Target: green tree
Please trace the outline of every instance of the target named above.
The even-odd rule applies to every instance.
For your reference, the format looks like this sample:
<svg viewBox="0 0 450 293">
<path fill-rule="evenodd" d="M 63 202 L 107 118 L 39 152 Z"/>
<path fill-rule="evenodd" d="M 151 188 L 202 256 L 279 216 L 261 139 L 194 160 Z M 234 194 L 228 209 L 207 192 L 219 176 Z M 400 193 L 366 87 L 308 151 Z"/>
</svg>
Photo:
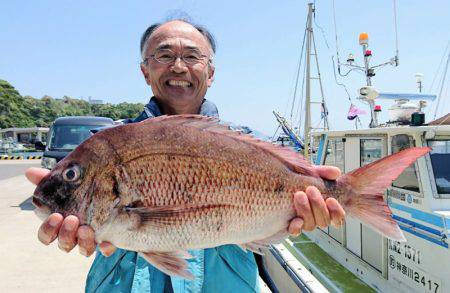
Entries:
<svg viewBox="0 0 450 293">
<path fill-rule="evenodd" d="M 4 80 L 0 80 L 0 128 L 17 127 L 29 127 L 34 125 L 34 119 L 28 115 L 27 106 L 26 100 L 22 97 L 14 87 Z"/>
<path fill-rule="evenodd" d="M 0 128 L 19 127 L 31 127 L 35 126 L 44 127 L 49 126 L 56 118 L 64 116 L 100 116 L 112 118 L 114 120 L 136 117 L 142 110 L 144 105 L 140 103 L 132 104 L 134 103 L 107 104 L 93 105 L 86 101 L 65 96 L 60 99 L 55 99 L 47 95 L 44 96 L 40 99 L 36 99 L 30 96 L 26 96 L 22 97 L 16 89 L 5 80 L 0 80 Z"/>
</svg>

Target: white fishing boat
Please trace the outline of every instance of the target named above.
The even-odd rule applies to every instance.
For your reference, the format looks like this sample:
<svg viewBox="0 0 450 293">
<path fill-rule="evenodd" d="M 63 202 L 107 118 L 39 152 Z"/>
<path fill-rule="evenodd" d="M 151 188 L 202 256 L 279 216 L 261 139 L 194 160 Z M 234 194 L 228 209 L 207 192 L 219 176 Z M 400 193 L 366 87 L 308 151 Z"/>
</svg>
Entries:
<svg viewBox="0 0 450 293">
<path fill-rule="evenodd" d="M 450 285 L 447 274 L 450 270 L 450 253 L 447 241 L 450 225 L 450 125 L 441 125 L 434 123 L 426 126 L 402 126 L 384 127 L 347 131 L 331 131 L 315 134 L 318 144 L 316 164 L 335 165 L 347 172 L 405 148 L 413 146 L 429 146 L 433 149 L 430 154 L 420 159 L 400 176 L 387 191 L 385 198 L 393 213 L 393 218 L 397 221 L 407 240 L 403 243 L 387 239 L 362 224 L 356 219 L 348 218 L 344 227 L 340 229 L 330 228 L 309 233 L 307 235 L 332 257 L 376 290 L 383 292 L 413 291 L 418 292 L 450 292 Z"/>
<path fill-rule="evenodd" d="M 420 93 L 405 94 L 381 93 L 372 85 L 371 78 L 374 72 L 374 68 L 386 65 L 398 66 L 398 49 L 394 58 L 383 64 L 371 66 L 367 34 L 360 34 L 360 41 L 364 57 L 364 66 L 355 65 L 353 56 L 349 56 L 346 64 L 338 63 L 351 69 L 364 72 L 366 79 L 366 85 L 360 89 L 360 100 L 368 104 L 370 110 L 371 120 L 368 128 L 342 131 L 328 129 L 327 111 L 321 83 L 322 100 L 316 103 L 321 104 L 323 116 L 323 129 L 314 129 L 311 124 L 310 80 L 315 78 L 310 75 L 311 55 L 317 59 L 312 26 L 313 4 L 309 4 L 309 11 L 306 32 L 305 122 L 303 140 L 280 114 L 274 113 L 286 136 L 291 139 L 293 146 L 303 146 L 302 152 L 316 164 L 337 166 L 345 173 L 406 148 L 416 146 L 430 146 L 432 151 L 403 172 L 386 192 L 384 197 L 393 212 L 392 216 L 398 223 L 406 238 L 406 242 L 391 241 L 354 218 L 348 217 L 342 228 L 317 229 L 299 240 L 289 240 L 280 247 L 275 247 L 271 255 L 263 257 L 275 286 L 284 286 L 282 292 L 294 292 L 294 287 L 286 288 L 287 279 L 295 280 L 294 275 L 301 277 L 302 273 L 294 274 L 289 266 L 290 259 L 278 266 L 272 259 L 274 254 L 279 259 L 283 248 L 291 252 L 296 261 L 300 261 L 323 286 L 322 290 L 327 290 L 335 292 L 352 291 L 338 284 L 333 276 L 327 275 L 328 268 L 316 263 L 314 253 L 320 253 L 329 257 L 343 267 L 342 273 L 349 271 L 371 288 L 352 289 L 356 292 L 365 292 L 371 289 L 380 292 L 450 292 L 450 254 L 448 240 L 450 230 L 450 114 L 426 124 L 423 109 L 429 101 L 436 100 L 436 95 L 426 95 L 421 93 L 422 88 L 421 75 L 416 75 Z M 389 120 L 381 124 L 376 103 L 380 99 L 389 99 L 394 101 L 389 110 Z M 442 97 L 442 84 L 435 107 L 438 108 Z M 444 83 L 450 57 L 449 51 L 443 79 Z M 314 289 L 303 287 L 302 291 L 314 291 Z M 280 271 L 279 267 L 285 267 L 284 276 Z M 310 245 L 317 247 L 316 252 L 310 249 Z M 320 82 L 320 72 L 317 66 L 318 78 Z"/>
</svg>

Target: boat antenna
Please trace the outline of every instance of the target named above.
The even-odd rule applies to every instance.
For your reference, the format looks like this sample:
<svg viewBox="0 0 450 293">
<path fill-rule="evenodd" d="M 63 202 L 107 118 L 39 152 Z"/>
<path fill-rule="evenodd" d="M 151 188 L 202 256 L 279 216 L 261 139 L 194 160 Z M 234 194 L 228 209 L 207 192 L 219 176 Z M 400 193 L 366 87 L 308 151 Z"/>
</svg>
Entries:
<svg viewBox="0 0 450 293">
<path fill-rule="evenodd" d="M 349 74 L 351 70 L 345 74 L 341 74 L 340 69 L 339 50 L 338 35 L 337 30 L 336 17 L 335 0 L 332 1 L 333 13 L 333 21 L 334 25 L 335 39 L 336 55 L 337 63 L 335 62 L 333 54 L 331 57 L 332 66 L 333 70 L 334 78 L 336 84 L 344 89 L 346 93 L 348 99 L 350 103 L 350 105 L 354 105 L 354 103 L 351 97 L 347 87 L 345 84 L 339 81 L 338 80 L 336 73 L 336 68 L 337 66 L 340 76 L 344 77 L 348 75 Z M 355 128 L 358 129 L 358 123 L 361 127 L 361 121 L 358 115 L 355 120 Z"/>
<path fill-rule="evenodd" d="M 339 73 L 340 75 L 340 66 L 339 51 L 338 36 L 337 32 L 336 17 L 335 4 L 335 0 L 332 1 L 333 13 L 333 21 L 334 25 L 335 39 L 336 55 L 337 61 L 337 65 Z"/>
<path fill-rule="evenodd" d="M 399 53 L 398 38 L 398 34 L 397 17 L 396 0 L 393 0 L 394 21 L 395 39 L 396 49 L 396 53 L 394 58 L 395 66 L 398 66 L 399 64 Z"/>
<path fill-rule="evenodd" d="M 394 12 L 394 21 L 395 39 L 395 43 L 396 49 L 395 56 L 388 61 L 377 65 L 371 66 L 370 61 L 372 54 L 372 50 L 369 50 L 368 35 L 367 33 L 361 33 L 359 36 L 359 43 L 362 47 L 363 54 L 364 58 L 364 66 L 357 65 L 353 54 L 349 54 L 348 58 L 346 63 L 341 63 L 339 57 L 339 53 L 337 31 L 334 0 L 333 1 L 333 14 L 335 29 L 336 48 L 337 62 L 338 71 L 339 75 L 344 77 L 354 70 L 358 71 L 363 72 L 366 77 L 366 84 L 369 89 L 372 85 L 372 77 L 375 76 L 375 70 L 387 65 L 398 66 L 399 64 L 399 55 L 398 42 L 397 23 L 396 0 L 393 0 Z M 362 98 L 363 101 L 367 102 L 370 108 L 371 117 L 371 121 L 369 127 L 377 127 L 378 123 L 376 114 L 375 109 L 375 104 L 374 99 Z M 341 66 L 348 68 L 348 71 L 345 73 L 341 73 Z"/>
<path fill-rule="evenodd" d="M 393 16 L 394 20 L 395 42 L 395 56 L 387 62 L 371 67 L 376 68 L 388 65 L 399 66 L 399 55 L 398 34 L 397 15 L 396 0 L 393 0 Z M 339 52 L 338 35 L 337 30 L 336 17 L 335 0 L 332 1 L 333 13 L 333 19 L 335 35 L 336 50 L 337 64 L 339 76 L 340 75 L 344 77 L 348 75 L 351 71 L 356 70 L 360 70 L 362 66 L 355 68 L 355 64 L 349 67 L 349 71 L 345 73 L 341 73 L 341 65 L 348 67 L 349 63 L 341 63 L 339 56 Z M 350 53 L 349 58 L 351 54 Z"/>
</svg>

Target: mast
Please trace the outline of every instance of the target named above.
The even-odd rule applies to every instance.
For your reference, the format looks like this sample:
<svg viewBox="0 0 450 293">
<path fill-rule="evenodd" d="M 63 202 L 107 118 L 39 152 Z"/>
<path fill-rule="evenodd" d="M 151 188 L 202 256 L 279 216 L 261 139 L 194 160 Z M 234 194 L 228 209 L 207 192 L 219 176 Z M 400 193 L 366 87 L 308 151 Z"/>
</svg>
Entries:
<svg viewBox="0 0 450 293">
<path fill-rule="evenodd" d="M 311 101 L 310 80 L 311 76 L 310 71 L 310 61 L 311 49 L 312 27 L 312 15 L 314 10 L 313 3 L 308 3 L 308 8 L 307 29 L 306 56 L 306 69 L 305 100 L 305 116 L 304 139 L 305 142 L 304 147 L 304 156 L 307 160 L 309 154 L 309 150 L 311 127 L 311 112 L 310 107 Z"/>
<path fill-rule="evenodd" d="M 371 77 L 375 76 L 373 68 L 370 67 L 370 63 L 369 60 L 371 56 L 371 52 L 368 48 L 368 37 L 367 33 L 361 33 L 359 37 L 359 43 L 362 47 L 363 57 L 364 55 L 364 71 L 366 78 L 366 84 L 369 88 L 372 84 Z M 369 106 L 371 114 L 371 121 L 369 125 L 370 128 L 377 127 L 378 125 L 378 121 L 377 116 L 375 112 L 375 104 L 374 100 L 368 98 L 367 102 Z"/>
<path fill-rule="evenodd" d="M 283 131 L 291 140 L 296 146 L 302 149 L 305 159 L 309 157 L 311 141 L 311 133 L 313 129 L 329 130 L 328 112 L 325 100 L 323 85 L 322 83 L 314 34 L 313 27 L 313 19 L 315 11 L 314 3 L 308 3 L 308 13 L 299 64 L 300 64 L 303 56 L 305 56 L 305 73 L 302 89 L 303 94 L 303 85 L 305 90 L 304 113 L 303 142 L 300 138 L 300 130 L 297 132 L 290 126 L 286 119 L 276 112 L 274 114 Z M 323 127 L 312 127 L 311 107 L 313 103 L 321 106 L 321 123 L 323 121 Z M 319 80 L 320 98 L 312 102 L 311 92 L 311 80 Z M 311 61 L 315 61 L 317 74 L 312 77 L 311 70 Z M 295 87 L 293 102 L 291 108 L 291 121 L 295 102 L 296 92 L 297 92 Z M 296 86 L 297 84 L 301 69 L 301 66 L 299 65 L 297 71 Z M 303 49 L 306 41 L 306 53 Z M 310 60 L 312 55 L 314 55 L 314 60 Z M 302 119 L 300 119 L 300 124 L 302 123 Z M 299 129 L 303 129 L 300 125 Z"/>
</svg>

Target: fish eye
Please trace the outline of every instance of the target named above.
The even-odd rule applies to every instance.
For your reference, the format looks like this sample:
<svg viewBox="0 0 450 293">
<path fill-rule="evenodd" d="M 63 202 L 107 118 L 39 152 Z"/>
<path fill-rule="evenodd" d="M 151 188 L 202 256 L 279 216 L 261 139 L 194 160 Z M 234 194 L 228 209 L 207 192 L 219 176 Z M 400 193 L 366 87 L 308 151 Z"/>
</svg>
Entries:
<svg viewBox="0 0 450 293">
<path fill-rule="evenodd" d="M 64 170 L 62 174 L 62 176 L 65 181 L 72 182 L 77 181 L 80 177 L 81 172 L 79 167 L 75 165 Z"/>
</svg>

